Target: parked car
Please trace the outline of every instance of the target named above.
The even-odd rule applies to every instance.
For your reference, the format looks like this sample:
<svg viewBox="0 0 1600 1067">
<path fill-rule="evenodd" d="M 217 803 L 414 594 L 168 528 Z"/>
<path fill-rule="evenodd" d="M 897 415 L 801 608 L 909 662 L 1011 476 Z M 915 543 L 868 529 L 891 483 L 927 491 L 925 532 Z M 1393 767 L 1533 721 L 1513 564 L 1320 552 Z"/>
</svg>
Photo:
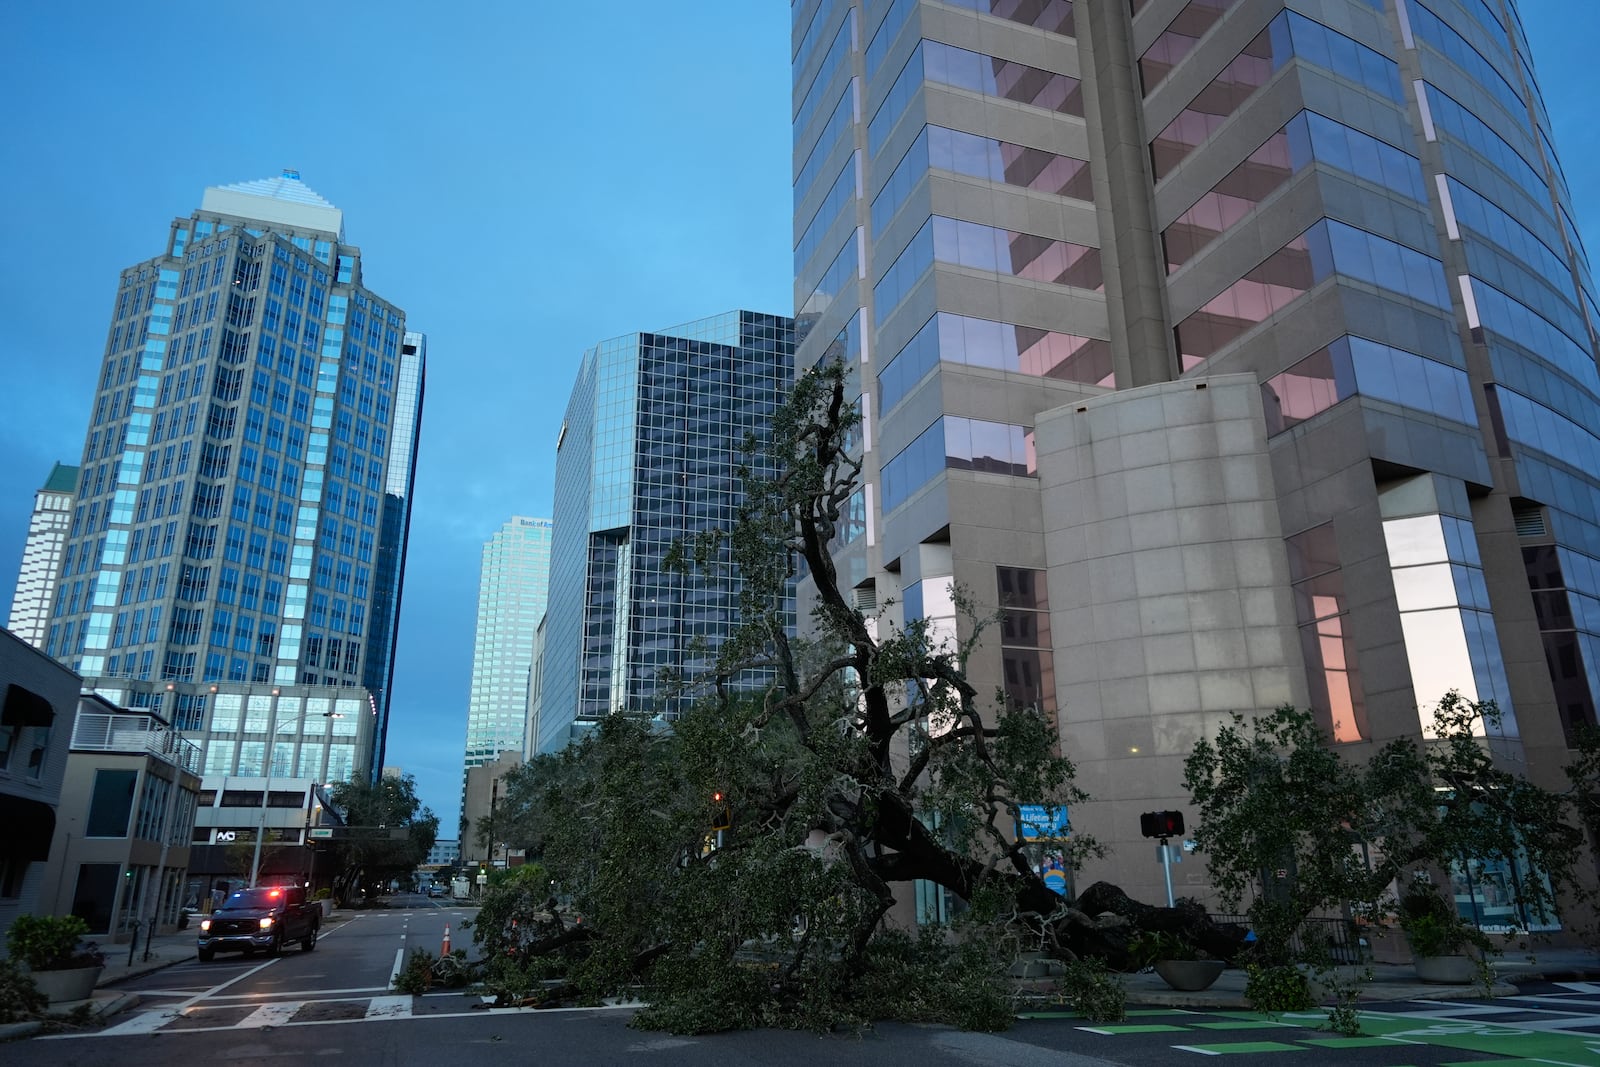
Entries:
<svg viewBox="0 0 1600 1067">
<path fill-rule="evenodd" d="M 249 954 L 260 948 L 272 956 L 278 954 L 286 943 L 298 941 L 303 951 L 312 951 L 315 947 L 321 920 L 321 906 L 308 900 L 303 886 L 276 886 L 237 890 L 231 893 L 211 916 L 201 921 L 197 944 L 197 956 L 203 963 L 212 960 L 217 951 L 242 951 Z"/>
</svg>

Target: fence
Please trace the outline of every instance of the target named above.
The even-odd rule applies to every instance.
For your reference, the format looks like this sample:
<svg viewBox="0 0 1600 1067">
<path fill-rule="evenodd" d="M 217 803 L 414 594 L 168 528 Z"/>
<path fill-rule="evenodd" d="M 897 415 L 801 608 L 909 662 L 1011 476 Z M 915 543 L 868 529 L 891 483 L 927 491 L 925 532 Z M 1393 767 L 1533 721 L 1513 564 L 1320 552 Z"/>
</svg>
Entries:
<svg viewBox="0 0 1600 1067">
<path fill-rule="evenodd" d="M 1365 962 L 1370 958 L 1370 947 L 1363 942 L 1355 923 L 1343 918 L 1314 917 L 1305 919 L 1291 938 L 1291 948 L 1298 957 L 1305 958 L 1325 952 L 1331 961 L 1338 964 L 1357 964 Z M 1214 923 L 1239 925 L 1249 929 L 1252 920 L 1246 915 L 1224 915 L 1214 914 L 1209 917 Z"/>
</svg>

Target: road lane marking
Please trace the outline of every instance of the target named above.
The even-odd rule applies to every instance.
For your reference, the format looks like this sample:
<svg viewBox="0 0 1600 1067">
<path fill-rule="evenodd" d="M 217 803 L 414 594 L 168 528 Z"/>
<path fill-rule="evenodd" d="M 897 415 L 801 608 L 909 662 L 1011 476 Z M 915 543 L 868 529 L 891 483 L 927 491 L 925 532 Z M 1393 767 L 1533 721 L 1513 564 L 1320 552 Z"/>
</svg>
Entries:
<svg viewBox="0 0 1600 1067">
<path fill-rule="evenodd" d="M 412 997 L 408 995 L 386 996 L 372 998 L 364 1018 L 368 1020 L 379 1019 L 407 1018 L 412 1016 Z"/>
<path fill-rule="evenodd" d="M 146 1011 L 125 1022 L 99 1032 L 99 1036 L 124 1036 L 151 1033 L 170 1022 L 182 1016 L 184 1012 L 179 1008 L 168 1008 L 154 1011 Z"/>
<path fill-rule="evenodd" d="M 257 999 L 263 997 L 280 998 L 297 996 L 304 997 L 326 998 L 341 994 L 380 993 L 385 991 L 390 987 L 356 987 L 337 989 L 326 989 L 320 988 L 286 991 L 275 991 L 269 994 L 252 993 L 246 994 L 228 994 L 213 998 L 220 1001 Z"/>
<path fill-rule="evenodd" d="M 296 1002 L 289 1003 L 264 1005 L 234 1025 L 239 1029 L 274 1027 L 283 1025 L 303 1006 Z"/>
<path fill-rule="evenodd" d="M 389 979 L 388 988 L 393 989 L 403 966 L 405 949 L 402 948 L 396 951 L 395 961 Z"/>
</svg>

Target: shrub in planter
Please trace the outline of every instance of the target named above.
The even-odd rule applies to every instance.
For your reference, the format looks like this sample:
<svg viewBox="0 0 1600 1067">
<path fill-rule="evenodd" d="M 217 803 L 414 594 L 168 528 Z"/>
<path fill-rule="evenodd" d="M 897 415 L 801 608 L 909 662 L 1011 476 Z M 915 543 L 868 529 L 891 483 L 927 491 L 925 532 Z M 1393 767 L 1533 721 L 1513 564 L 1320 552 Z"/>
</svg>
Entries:
<svg viewBox="0 0 1600 1067">
<path fill-rule="evenodd" d="M 38 972 L 104 967 L 105 957 L 94 942 L 81 942 L 82 936 L 88 932 L 87 924 L 77 916 L 27 916 L 15 919 L 6 934 L 10 958 L 24 962 L 31 971 Z"/>
</svg>

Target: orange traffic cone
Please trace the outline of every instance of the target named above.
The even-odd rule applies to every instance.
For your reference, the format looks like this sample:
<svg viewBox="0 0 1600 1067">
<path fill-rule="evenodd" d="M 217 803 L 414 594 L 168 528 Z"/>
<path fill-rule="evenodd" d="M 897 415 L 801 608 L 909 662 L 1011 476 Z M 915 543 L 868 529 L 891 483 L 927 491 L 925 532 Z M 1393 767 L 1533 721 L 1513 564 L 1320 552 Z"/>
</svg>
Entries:
<svg viewBox="0 0 1600 1067">
<path fill-rule="evenodd" d="M 445 924 L 440 955 L 441 959 L 451 954 L 451 941 L 449 924 Z"/>
</svg>

